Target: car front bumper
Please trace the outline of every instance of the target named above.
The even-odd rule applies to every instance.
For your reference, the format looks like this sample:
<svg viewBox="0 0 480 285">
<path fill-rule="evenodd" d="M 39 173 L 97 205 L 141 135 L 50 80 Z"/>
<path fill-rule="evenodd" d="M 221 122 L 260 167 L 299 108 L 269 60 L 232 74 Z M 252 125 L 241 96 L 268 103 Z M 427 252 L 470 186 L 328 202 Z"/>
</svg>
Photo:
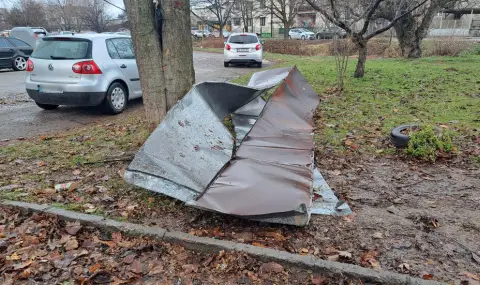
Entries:
<svg viewBox="0 0 480 285">
<path fill-rule="evenodd" d="M 262 50 L 246 53 L 239 53 L 226 50 L 224 50 L 224 62 L 233 63 L 249 63 L 254 62 L 258 63 L 262 62 L 263 57 L 263 53 Z"/>
</svg>

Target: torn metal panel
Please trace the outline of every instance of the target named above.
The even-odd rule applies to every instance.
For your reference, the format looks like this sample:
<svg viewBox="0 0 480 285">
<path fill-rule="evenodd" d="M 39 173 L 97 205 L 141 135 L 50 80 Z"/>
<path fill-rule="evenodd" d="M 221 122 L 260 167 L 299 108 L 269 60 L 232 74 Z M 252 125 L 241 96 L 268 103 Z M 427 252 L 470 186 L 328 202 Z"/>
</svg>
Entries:
<svg viewBox="0 0 480 285">
<path fill-rule="evenodd" d="M 267 89 L 271 88 L 275 86 L 284 80 L 289 74 L 292 69 L 290 66 L 286 68 L 280 68 L 254 73 L 251 78 L 247 86 L 260 89 Z"/>
<path fill-rule="evenodd" d="M 313 204 L 311 210 L 311 214 L 327 215 L 342 216 L 351 215 L 352 211 L 349 206 L 346 202 L 340 200 L 326 182 L 322 175 L 320 173 L 318 169 L 314 169 L 313 186 L 313 191 L 314 195 L 313 200 Z"/>
<path fill-rule="evenodd" d="M 202 193 L 219 171 L 231 158 L 234 145 L 234 139 L 223 123 L 223 117 L 243 106 L 260 95 L 262 91 L 232 84 L 207 82 L 196 85 L 186 96 L 169 111 L 165 119 L 151 135 L 137 154 L 128 168 L 126 179 L 132 183 L 145 188 L 146 181 L 130 180 L 137 177 L 128 173 L 129 172 L 143 173 L 157 179 L 164 179 L 190 189 L 182 192 L 193 191 L 197 194 Z M 158 192 L 173 192 L 162 183 L 156 187 Z M 148 189 L 156 191 L 153 182 Z M 191 195 L 186 195 L 182 202 L 190 199 Z"/>
<path fill-rule="evenodd" d="M 311 196 L 313 169 L 313 115 L 319 100 L 318 96 L 296 69 L 292 69 L 287 78 L 270 98 L 258 120 L 245 138 L 237 151 L 235 156 L 207 190 L 194 202 L 188 204 L 224 213 L 243 216 L 262 215 L 294 211 L 299 208 L 308 209 L 312 204 Z"/>
<path fill-rule="evenodd" d="M 314 170 L 313 115 L 319 100 L 317 95 L 297 69 L 283 68 L 253 74 L 248 87 L 227 83 L 207 82 L 195 85 L 189 93 L 169 111 L 165 119 L 150 136 L 137 154 L 125 173 L 125 179 L 130 183 L 180 200 L 194 207 L 233 215 L 253 220 L 302 226 L 308 224 L 311 213 L 330 214 L 348 214 L 348 205 L 339 202 L 318 171 Z M 236 139 L 223 124 L 224 117 L 232 113 L 232 121 L 235 126 Z M 267 102 L 261 98 L 267 89 L 284 80 Z"/>
</svg>

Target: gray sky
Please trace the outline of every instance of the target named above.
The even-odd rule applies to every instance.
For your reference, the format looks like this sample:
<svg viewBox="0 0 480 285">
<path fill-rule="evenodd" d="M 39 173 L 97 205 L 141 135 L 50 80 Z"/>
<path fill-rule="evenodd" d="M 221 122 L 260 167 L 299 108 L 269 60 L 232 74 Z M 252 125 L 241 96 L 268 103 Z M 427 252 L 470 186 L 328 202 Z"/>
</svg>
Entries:
<svg viewBox="0 0 480 285">
<path fill-rule="evenodd" d="M 108 10 L 108 12 L 113 13 L 111 14 L 116 15 L 122 12 L 122 10 L 120 10 L 117 8 L 108 4 L 109 3 L 105 3 Z M 15 1 L 9 0 L 0 0 L 0 8 L 3 7 L 9 8 L 13 5 L 11 4 Z M 120 7 L 124 8 L 124 5 L 123 0 L 106 0 Z"/>
<path fill-rule="evenodd" d="M 123 11 L 116 8 L 117 7 L 112 6 L 107 3 L 106 2 L 106 6 L 109 12 L 115 15 L 119 14 Z M 120 7 L 124 8 L 124 5 L 123 0 L 106 0 Z"/>
</svg>

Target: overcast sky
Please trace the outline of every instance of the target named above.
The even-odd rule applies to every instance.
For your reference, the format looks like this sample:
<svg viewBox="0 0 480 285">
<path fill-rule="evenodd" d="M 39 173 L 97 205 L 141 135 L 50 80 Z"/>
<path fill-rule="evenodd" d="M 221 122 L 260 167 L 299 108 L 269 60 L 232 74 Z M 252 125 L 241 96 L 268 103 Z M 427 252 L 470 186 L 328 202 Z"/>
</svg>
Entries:
<svg viewBox="0 0 480 285">
<path fill-rule="evenodd" d="M 105 3 L 108 8 L 108 11 L 113 14 L 116 15 L 121 13 L 123 11 L 107 3 Z M 124 8 L 124 5 L 123 0 L 106 0 L 117 6 Z"/>
<path fill-rule="evenodd" d="M 107 3 L 105 3 L 108 10 L 108 11 L 114 15 L 117 15 L 123 11 Z M 3 7 L 10 8 L 15 1 L 7 0 L 0 0 L 0 8 Z M 123 0 L 106 0 L 120 7 L 124 8 L 124 5 Z"/>
</svg>

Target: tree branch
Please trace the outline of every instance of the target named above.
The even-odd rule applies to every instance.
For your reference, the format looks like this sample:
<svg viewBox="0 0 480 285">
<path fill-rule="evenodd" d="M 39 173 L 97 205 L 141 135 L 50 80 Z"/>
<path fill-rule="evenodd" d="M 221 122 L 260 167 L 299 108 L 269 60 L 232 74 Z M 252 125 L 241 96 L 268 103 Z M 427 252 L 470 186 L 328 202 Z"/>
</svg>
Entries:
<svg viewBox="0 0 480 285">
<path fill-rule="evenodd" d="M 328 20 L 339 27 L 343 29 L 350 35 L 352 34 L 352 29 L 346 25 L 347 24 L 339 19 L 338 19 L 331 15 L 324 9 L 317 5 L 314 1 L 315 0 L 306 0 L 306 2 L 310 4 L 314 10 L 318 11 L 320 13 Z"/>
<path fill-rule="evenodd" d="M 399 20 L 413 11 L 418 8 L 425 4 L 425 3 L 429 1 L 430 0 L 424 0 L 424 1 L 420 3 L 411 9 L 406 12 L 405 12 L 399 16 L 398 16 L 391 21 L 388 25 L 369 34 L 365 37 L 363 37 L 367 40 L 368 40 L 379 34 L 380 34 L 388 30 L 396 24 Z"/>
<path fill-rule="evenodd" d="M 364 34 L 365 34 L 367 30 L 373 15 L 379 6 L 384 0 L 376 0 L 376 1 L 367 11 L 365 19 L 364 24 L 359 34 L 363 35 Z"/>
</svg>

